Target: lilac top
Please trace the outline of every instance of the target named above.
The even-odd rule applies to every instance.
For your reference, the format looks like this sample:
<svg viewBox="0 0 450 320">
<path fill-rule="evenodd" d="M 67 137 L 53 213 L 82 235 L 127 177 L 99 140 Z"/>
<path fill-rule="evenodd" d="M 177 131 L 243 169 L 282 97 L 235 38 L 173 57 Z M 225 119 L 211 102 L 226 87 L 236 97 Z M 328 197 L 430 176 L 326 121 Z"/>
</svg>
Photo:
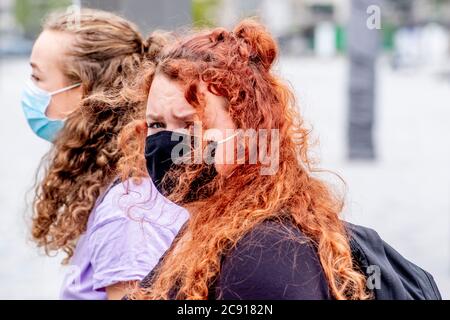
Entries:
<svg viewBox="0 0 450 320">
<path fill-rule="evenodd" d="M 187 211 L 171 202 L 161 195 L 149 178 L 145 178 L 139 186 L 130 180 L 113 186 L 99 198 L 89 217 L 86 231 L 79 239 L 70 263 L 61 291 L 61 299 L 83 299 L 96 300 L 107 299 L 105 287 L 121 282 L 135 280 L 141 280 L 150 272 L 167 249 L 188 217 Z"/>
</svg>

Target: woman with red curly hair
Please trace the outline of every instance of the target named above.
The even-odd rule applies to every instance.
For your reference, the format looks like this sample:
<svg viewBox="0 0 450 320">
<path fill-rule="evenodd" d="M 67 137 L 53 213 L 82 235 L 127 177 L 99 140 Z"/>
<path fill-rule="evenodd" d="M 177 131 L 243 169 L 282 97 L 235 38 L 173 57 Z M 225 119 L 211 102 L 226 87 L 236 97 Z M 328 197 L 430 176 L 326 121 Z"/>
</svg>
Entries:
<svg viewBox="0 0 450 320">
<path fill-rule="evenodd" d="M 347 231 L 339 217 L 343 204 L 339 196 L 315 175 L 318 171 L 308 156 L 308 131 L 298 113 L 292 92 L 272 71 L 278 52 L 275 41 L 262 25 L 252 20 L 244 20 L 231 31 L 219 29 L 183 37 L 164 52 L 154 67 L 148 69 L 146 86 L 142 88 L 148 94 L 147 115 L 147 128 L 137 125 L 122 134 L 122 144 L 129 163 L 121 162 L 121 168 L 124 176 L 143 174 L 146 168 L 156 184 L 171 200 L 187 209 L 191 216 L 167 252 L 142 284 L 127 296 L 133 299 L 367 299 L 366 280 L 353 261 Z M 205 133 L 199 136 L 197 127 L 190 127 L 200 122 Z M 268 169 L 267 152 L 273 158 Z M 184 148 L 187 144 L 191 149 L 187 154 Z M 248 132 L 256 133 L 257 141 L 253 137 Z M 200 153 L 202 162 L 197 162 Z"/>
</svg>

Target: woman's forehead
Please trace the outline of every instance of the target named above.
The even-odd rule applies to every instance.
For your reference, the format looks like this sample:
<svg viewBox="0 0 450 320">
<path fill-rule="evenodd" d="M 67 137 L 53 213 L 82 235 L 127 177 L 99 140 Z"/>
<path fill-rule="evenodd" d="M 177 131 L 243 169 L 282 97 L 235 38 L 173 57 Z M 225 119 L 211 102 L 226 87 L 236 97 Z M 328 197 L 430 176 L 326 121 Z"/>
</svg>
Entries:
<svg viewBox="0 0 450 320">
<path fill-rule="evenodd" d="M 70 35 L 65 33 L 46 30 L 42 32 L 34 44 L 30 59 L 31 64 L 38 66 L 41 71 L 50 71 L 58 66 L 65 56 L 70 49 L 71 37 Z"/>
<path fill-rule="evenodd" d="M 152 83 L 149 94 L 147 108 L 147 117 L 152 118 L 177 118 L 182 119 L 193 116 L 196 112 L 195 108 L 190 105 L 185 98 L 183 89 L 181 85 L 173 81 L 162 75 L 156 75 Z"/>
</svg>

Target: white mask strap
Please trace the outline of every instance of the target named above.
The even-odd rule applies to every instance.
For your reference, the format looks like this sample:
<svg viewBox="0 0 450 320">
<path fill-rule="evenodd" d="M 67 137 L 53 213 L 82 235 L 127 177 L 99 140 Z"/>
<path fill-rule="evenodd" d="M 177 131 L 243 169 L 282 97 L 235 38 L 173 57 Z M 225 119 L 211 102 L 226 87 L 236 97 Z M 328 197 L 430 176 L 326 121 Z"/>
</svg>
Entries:
<svg viewBox="0 0 450 320">
<path fill-rule="evenodd" d="M 57 95 L 58 94 L 72 89 L 77 87 L 81 86 L 81 83 L 78 83 L 74 84 L 70 86 L 60 89 L 50 93 L 51 96 Z"/>
</svg>

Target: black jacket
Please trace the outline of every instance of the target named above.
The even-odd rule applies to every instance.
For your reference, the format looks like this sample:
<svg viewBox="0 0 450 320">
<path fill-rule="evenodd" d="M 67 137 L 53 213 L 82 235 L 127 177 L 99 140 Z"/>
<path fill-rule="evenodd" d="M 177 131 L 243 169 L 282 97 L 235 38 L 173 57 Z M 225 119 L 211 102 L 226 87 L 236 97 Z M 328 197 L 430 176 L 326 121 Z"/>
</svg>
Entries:
<svg viewBox="0 0 450 320">
<path fill-rule="evenodd" d="M 240 240 L 235 248 L 223 256 L 221 263 L 221 271 L 216 279 L 210 286 L 208 299 L 213 300 L 219 299 L 230 300 L 244 299 L 249 300 L 265 299 L 270 300 L 312 300 L 332 299 L 329 289 L 328 283 L 319 260 L 316 248 L 310 239 L 291 223 L 282 223 L 268 220 L 257 226 Z M 149 286 L 160 261 L 155 268 L 140 284 L 144 287 Z M 175 298 L 177 289 L 173 287 L 171 297 Z"/>
<path fill-rule="evenodd" d="M 316 246 L 293 223 L 267 220 L 253 229 L 238 242 L 236 247 L 223 256 L 221 263 L 221 271 L 216 279 L 209 288 L 209 300 L 224 299 L 228 300 L 239 299 L 255 300 L 260 299 L 275 300 L 286 299 L 293 300 L 312 299 L 319 300 L 333 298 L 329 291 L 328 283 L 319 260 Z M 442 299 L 433 277 L 429 273 L 407 260 L 381 239 L 374 230 L 345 222 L 350 238 L 350 245 L 355 264 L 367 277 L 368 290 L 372 290 L 374 299 L 381 300 Z M 149 286 L 155 273 L 163 258 L 160 262 L 140 284 L 144 287 Z M 175 298 L 177 289 L 173 287 L 171 297 Z M 179 236 L 183 233 L 184 227 L 180 231 Z"/>
</svg>

